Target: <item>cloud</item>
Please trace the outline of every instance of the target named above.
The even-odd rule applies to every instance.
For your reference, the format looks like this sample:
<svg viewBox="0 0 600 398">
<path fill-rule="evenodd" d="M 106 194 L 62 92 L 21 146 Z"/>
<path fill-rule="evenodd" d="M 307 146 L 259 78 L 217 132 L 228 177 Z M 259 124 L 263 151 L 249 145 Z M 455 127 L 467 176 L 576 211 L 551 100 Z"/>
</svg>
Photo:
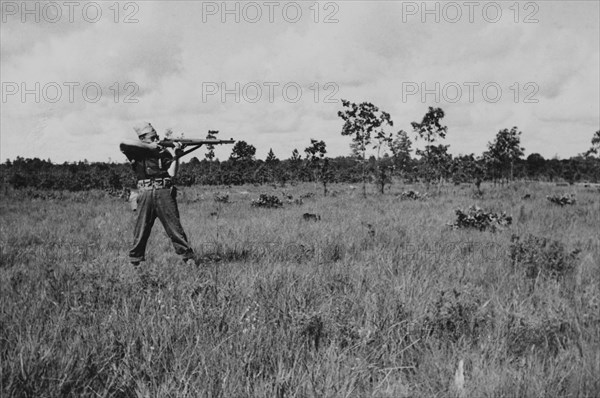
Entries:
<svg viewBox="0 0 600 398">
<path fill-rule="evenodd" d="M 64 89 L 61 101 L 35 103 L 30 94 L 23 103 L 19 95 L 11 96 L 2 105 L 2 157 L 51 155 L 57 160 L 118 158 L 117 142 L 133 135 L 131 127 L 137 120 L 150 120 L 160 131 L 168 126 L 189 136 L 204 136 L 209 128 L 257 146 L 259 158 L 272 147 L 276 154 L 291 153 L 293 147 L 304 148 L 311 138 L 326 140 L 330 155 L 348 154 L 349 138 L 340 136 L 341 122 L 336 114 L 342 105 L 325 103 L 325 96 L 357 102 L 370 101 L 390 113 L 396 124 L 392 130 L 411 130 L 410 121 L 420 120 L 429 105 L 445 109 L 452 153 L 481 152 L 499 129 L 518 126 L 524 131 L 523 140 L 539 153 L 576 154 L 590 145 L 586 131 L 598 130 L 600 101 L 598 2 L 540 3 L 537 24 L 521 23 L 528 10 L 521 9 L 519 24 L 514 22 L 510 3 L 502 3 L 504 15 L 500 23 L 488 23 L 479 16 L 476 23 L 462 22 L 421 23 L 419 14 L 403 23 L 403 2 L 340 2 L 325 10 L 325 3 L 301 3 L 303 17 L 296 24 L 284 21 L 278 8 L 271 23 L 263 6 L 263 18 L 255 24 L 244 21 L 222 23 L 220 14 L 203 19 L 205 2 L 138 2 L 137 24 L 114 23 L 110 2 L 102 3 L 103 19 L 94 25 L 77 19 L 74 23 L 25 23 L 14 20 L 1 24 L 2 82 L 25 83 L 28 88 L 56 81 Z M 442 97 L 436 104 L 428 94 L 423 102 L 420 94 L 402 99 L 403 82 L 431 88 L 438 84 L 476 82 L 475 100 L 469 103 L 466 88 L 457 104 Z M 234 89 L 237 82 L 242 89 L 257 84 L 263 88 L 261 100 L 253 104 L 243 98 L 237 104 L 231 94 L 221 98 L 221 88 Z M 482 98 L 481 87 L 493 81 L 503 88 L 501 100 L 494 104 Z M 81 92 L 84 85 L 91 82 L 99 84 L 103 96 L 96 102 L 86 100 Z M 297 103 L 286 100 L 281 90 L 286 83 L 299 84 L 303 94 Z M 538 104 L 524 104 L 525 96 L 536 91 L 524 86 L 528 82 L 536 83 Z M 69 101 L 65 82 L 77 82 L 74 101 Z M 268 97 L 266 82 L 278 83 L 271 101 Z M 215 95 L 206 96 L 206 84 L 214 84 L 220 89 Z M 327 14 L 337 19 L 338 23 L 322 23 Z M 229 2 L 226 7 L 247 7 L 244 3 Z M 514 97 L 515 82 L 520 88 L 518 100 Z M 125 103 L 127 95 L 138 102 Z M 315 23 L 315 6 L 320 12 Z"/>
</svg>

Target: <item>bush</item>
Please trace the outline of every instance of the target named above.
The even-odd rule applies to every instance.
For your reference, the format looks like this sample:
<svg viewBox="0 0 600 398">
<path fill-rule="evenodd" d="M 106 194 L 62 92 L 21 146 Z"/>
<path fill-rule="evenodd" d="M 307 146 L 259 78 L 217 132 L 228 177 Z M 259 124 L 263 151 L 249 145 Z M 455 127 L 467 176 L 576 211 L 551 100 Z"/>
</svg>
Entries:
<svg viewBox="0 0 600 398">
<path fill-rule="evenodd" d="M 440 292 L 438 299 L 429 308 L 424 321 L 425 329 L 429 335 L 439 339 L 455 343 L 462 339 L 472 343 L 476 343 L 489 323 L 489 315 L 485 305 L 482 304 L 478 290 L 471 286 L 467 286 L 461 291 L 454 290 Z"/>
<path fill-rule="evenodd" d="M 12 188 L 18 189 L 23 188 L 27 186 L 27 181 L 26 177 L 25 177 L 19 173 L 15 173 L 8 178 L 8 182 L 14 187 Z"/>
<path fill-rule="evenodd" d="M 566 321 L 557 317 L 550 317 L 547 315 L 539 319 L 528 319 L 518 318 L 513 316 L 509 321 L 507 335 L 507 350 L 510 355 L 517 357 L 525 356 L 530 353 L 549 353 L 555 357 L 560 350 L 568 348 L 574 337 L 575 333 L 571 325 Z"/>
<path fill-rule="evenodd" d="M 451 227 L 456 229 L 461 228 L 475 228 L 481 231 L 488 230 L 495 232 L 499 226 L 507 226 L 512 224 L 512 216 L 507 216 L 505 212 L 499 213 L 501 214 L 486 211 L 476 205 L 472 206 L 464 213 L 461 209 L 456 210 L 457 219 L 455 223 L 450 225 Z"/>
<path fill-rule="evenodd" d="M 572 194 L 568 195 L 566 194 L 560 195 L 562 196 L 557 195 L 547 196 L 547 200 L 548 200 L 553 203 L 557 204 L 561 206 L 568 205 L 574 205 L 576 202 L 575 196 Z"/>
<path fill-rule="evenodd" d="M 409 190 L 410 191 L 405 191 L 400 194 L 401 199 L 404 200 L 410 199 L 413 200 L 424 200 L 428 198 L 428 194 L 426 193 L 422 194 L 417 191 Z"/>
<path fill-rule="evenodd" d="M 218 192 L 214 194 L 214 198 L 215 202 L 224 203 L 229 203 L 229 195 L 228 193 L 224 193 Z"/>
<path fill-rule="evenodd" d="M 259 198 L 260 199 L 254 200 L 252 202 L 252 206 L 255 207 L 274 208 L 278 208 L 283 206 L 283 204 L 279 198 L 273 195 L 261 194 Z"/>
<path fill-rule="evenodd" d="M 510 254 L 510 258 L 514 267 L 524 266 L 526 270 L 526 276 L 529 278 L 535 278 L 539 275 L 546 277 L 559 278 L 573 271 L 576 265 L 580 251 L 577 249 L 570 252 L 567 250 L 562 242 L 546 238 L 529 235 L 523 240 L 518 235 L 513 235 L 511 239 Z"/>
</svg>

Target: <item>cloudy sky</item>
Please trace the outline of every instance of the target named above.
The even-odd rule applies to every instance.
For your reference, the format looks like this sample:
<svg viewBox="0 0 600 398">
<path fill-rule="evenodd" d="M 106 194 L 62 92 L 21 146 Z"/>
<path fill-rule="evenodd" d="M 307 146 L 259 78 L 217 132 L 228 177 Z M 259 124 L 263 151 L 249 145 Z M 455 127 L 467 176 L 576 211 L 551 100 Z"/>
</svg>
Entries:
<svg viewBox="0 0 600 398">
<path fill-rule="evenodd" d="M 15 156 L 49 158 L 54 162 L 83 160 L 98 161 L 124 161 L 117 147 L 122 140 L 136 138 L 132 126 L 141 121 L 150 121 L 160 134 L 168 128 L 188 138 L 204 138 L 208 129 L 221 131 L 220 137 L 243 140 L 257 147 L 257 158 L 264 158 L 270 147 L 279 158 L 288 158 L 296 147 L 302 154 L 312 138 L 326 141 L 330 156 L 348 155 L 350 138 L 341 136 L 341 98 L 357 103 L 367 101 L 390 113 L 395 124 L 390 133 L 404 128 L 414 140 L 410 122 L 420 121 L 429 106 L 441 107 L 445 112 L 451 154 L 481 153 L 500 129 L 518 126 L 526 152 L 566 158 L 588 150 L 593 133 L 600 128 L 600 1 L 476 2 L 338 1 L 264 1 L 250 2 L 223 1 L 45 2 L 2 1 L 0 74 L 2 83 L 0 154 L 2 161 Z M 217 152 L 218 158 L 227 158 L 230 146 Z"/>
</svg>

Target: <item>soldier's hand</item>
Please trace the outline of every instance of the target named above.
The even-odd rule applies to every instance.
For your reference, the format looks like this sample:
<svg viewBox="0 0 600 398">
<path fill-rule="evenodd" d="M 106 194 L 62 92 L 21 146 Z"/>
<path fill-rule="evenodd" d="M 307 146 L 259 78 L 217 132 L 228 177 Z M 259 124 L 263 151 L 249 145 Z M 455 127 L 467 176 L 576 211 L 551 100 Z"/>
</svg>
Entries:
<svg viewBox="0 0 600 398">
<path fill-rule="evenodd" d="M 182 144 L 178 142 L 174 142 L 173 145 L 173 147 L 168 148 L 169 151 L 173 157 L 178 158 L 182 156 L 183 151 L 182 147 L 183 148 Z"/>
<path fill-rule="evenodd" d="M 181 143 L 177 142 L 175 144 L 174 156 L 178 158 L 182 156 L 184 151 L 183 146 Z"/>
</svg>

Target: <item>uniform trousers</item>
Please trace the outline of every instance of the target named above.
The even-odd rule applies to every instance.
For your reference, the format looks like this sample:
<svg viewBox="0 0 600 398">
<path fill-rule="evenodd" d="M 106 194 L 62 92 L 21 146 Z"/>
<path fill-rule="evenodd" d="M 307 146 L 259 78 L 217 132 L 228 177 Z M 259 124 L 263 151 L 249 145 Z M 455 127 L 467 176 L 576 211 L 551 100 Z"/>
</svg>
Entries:
<svg viewBox="0 0 600 398">
<path fill-rule="evenodd" d="M 138 216 L 134 231 L 134 240 L 133 247 L 129 253 L 130 262 L 139 262 L 145 260 L 145 256 L 146 246 L 155 220 L 158 218 L 161 222 L 174 247 L 176 253 L 182 257 L 184 261 L 193 258 L 194 254 L 181 224 L 176 198 L 176 187 L 164 188 L 154 188 L 152 187 L 139 189 L 137 201 L 137 210 Z"/>
</svg>

